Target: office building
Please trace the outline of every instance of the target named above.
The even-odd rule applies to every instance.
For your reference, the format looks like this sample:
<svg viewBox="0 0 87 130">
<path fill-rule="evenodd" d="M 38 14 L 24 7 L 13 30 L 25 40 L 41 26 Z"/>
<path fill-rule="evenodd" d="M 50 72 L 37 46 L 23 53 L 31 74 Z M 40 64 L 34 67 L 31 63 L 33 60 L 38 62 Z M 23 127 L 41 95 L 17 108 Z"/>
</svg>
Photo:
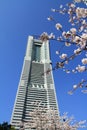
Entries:
<svg viewBox="0 0 87 130">
<path fill-rule="evenodd" d="M 49 40 L 41 41 L 43 40 L 38 40 L 38 39 L 31 36 L 29 36 L 26 50 L 26 54 L 25 54 L 23 66 L 21 74 L 20 79 L 16 96 L 16 98 L 15 102 L 11 119 L 11 124 L 16 127 L 15 128 L 19 130 L 20 126 L 19 125 L 21 121 L 27 122 L 30 118 L 29 116 L 29 112 L 33 110 L 34 108 L 33 102 L 39 102 L 43 105 L 41 106 L 45 105 L 48 109 L 53 108 L 57 110 L 58 110 L 58 108 L 57 104 L 55 88 L 54 83 L 52 71 L 49 72 L 49 74 L 46 74 L 45 72 L 50 69 L 52 69 L 52 67 L 50 57 Z"/>
</svg>

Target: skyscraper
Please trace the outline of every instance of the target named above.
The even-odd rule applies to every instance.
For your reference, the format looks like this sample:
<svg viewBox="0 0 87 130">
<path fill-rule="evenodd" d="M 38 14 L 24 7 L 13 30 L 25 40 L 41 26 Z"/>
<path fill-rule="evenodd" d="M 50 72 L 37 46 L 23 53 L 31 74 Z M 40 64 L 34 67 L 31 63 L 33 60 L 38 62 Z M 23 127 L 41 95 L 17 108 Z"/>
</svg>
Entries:
<svg viewBox="0 0 87 130">
<path fill-rule="evenodd" d="M 51 63 L 50 57 L 49 40 L 46 40 L 44 41 L 36 39 L 29 35 L 28 42 L 26 50 L 26 54 L 25 54 L 23 66 L 21 74 L 20 79 L 16 96 L 15 102 L 11 119 L 11 124 L 17 129 L 19 129 L 20 126 L 19 125 L 21 121 L 28 121 L 30 117 L 29 116 L 29 112 L 33 110 L 34 108 L 32 102 L 41 102 L 41 104 L 46 106 L 49 110 L 49 108 L 56 108 L 54 109 L 58 110 L 58 108 L 57 104 L 55 88 L 54 83 L 52 72 L 50 72 L 48 76 L 45 72 L 45 71 L 52 68 Z M 44 73 L 44 76 L 41 75 Z"/>
</svg>

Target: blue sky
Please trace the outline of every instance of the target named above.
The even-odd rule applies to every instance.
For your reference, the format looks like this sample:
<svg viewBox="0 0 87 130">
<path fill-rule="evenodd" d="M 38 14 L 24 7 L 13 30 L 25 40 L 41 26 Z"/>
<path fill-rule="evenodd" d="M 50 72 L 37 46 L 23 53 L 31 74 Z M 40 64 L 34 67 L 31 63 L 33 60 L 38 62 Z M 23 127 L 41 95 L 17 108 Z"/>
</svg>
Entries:
<svg viewBox="0 0 87 130">
<path fill-rule="evenodd" d="M 42 33 L 42 32 L 46 32 L 50 33 L 54 31 L 55 31 L 54 24 L 47 21 L 47 17 L 52 14 L 50 10 L 52 9 L 50 8 L 58 8 L 60 4 L 64 4 L 70 1 L 71 0 L 57 0 L 53 1 L 55 0 L 48 1 L 50 0 L 37 0 L 39 1 L 33 0 L 14 0 L 16 1 L 8 0 L 0 0 L 0 73 L 1 77 L 0 84 L 0 122 L 7 121 L 9 122 L 10 120 L 11 115 L 13 107 L 17 89 L 23 62 L 24 57 L 26 49 L 28 35 L 32 35 L 36 34 L 38 35 Z M 86 113 L 87 107 L 87 101 L 86 103 L 87 94 L 84 94 L 79 91 L 81 90 L 78 90 L 71 96 L 67 94 L 68 91 L 72 89 L 72 85 L 79 82 L 83 76 L 86 78 L 86 73 L 82 74 L 67 74 L 61 71 L 62 70 L 58 70 L 54 72 L 54 77 L 56 89 L 57 97 L 60 111 L 61 115 L 64 112 L 68 112 L 69 116 L 74 115 L 75 119 L 79 121 L 82 120 L 87 119 L 87 111 Z M 58 62 L 58 56 L 54 55 L 57 48 L 59 48 L 59 44 L 54 41 L 55 42 L 52 41 L 51 45 L 50 43 L 51 49 L 51 56 L 53 63 L 54 66 L 57 60 Z M 57 14 L 56 18 L 62 22 L 65 28 L 66 30 L 68 26 L 68 25 L 65 18 L 61 18 L 61 16 Z M 71 67 L 75 64 L 72 62 Z M 77 62 L 78 58 L 77 60 L 75 62 Z"/>
</svg>

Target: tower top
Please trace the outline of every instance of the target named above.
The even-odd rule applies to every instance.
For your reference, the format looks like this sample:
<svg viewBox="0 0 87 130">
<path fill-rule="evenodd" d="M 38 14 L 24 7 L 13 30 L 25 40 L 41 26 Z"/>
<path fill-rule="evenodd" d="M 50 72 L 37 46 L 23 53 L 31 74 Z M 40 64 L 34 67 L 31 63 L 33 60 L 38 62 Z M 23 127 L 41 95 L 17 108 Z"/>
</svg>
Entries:
<svg viewBox="0 0 87 130">
<path fill-rule="evenodd" d="M 25 56 L 27 59 L 28 61 L 28 59 L 32 61 L 44 63 L 50 63 L 51 62 L 50 59 L 50 55 L 49 44 L 49 40 L 44 40 L 44 41 L 40 39 L 40 38 L 39 36 L 37 40 L 34 36 L 29 36 L 28 38 L 28 42 L 26 51 L 26 55 Z"/>
</svg>

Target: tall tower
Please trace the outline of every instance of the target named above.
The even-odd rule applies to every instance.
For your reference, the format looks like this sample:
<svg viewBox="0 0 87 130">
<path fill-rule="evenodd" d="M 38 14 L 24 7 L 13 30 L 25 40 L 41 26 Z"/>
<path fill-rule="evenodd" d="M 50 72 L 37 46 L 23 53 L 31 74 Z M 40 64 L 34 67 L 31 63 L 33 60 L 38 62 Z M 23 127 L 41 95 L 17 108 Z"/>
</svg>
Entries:
<svg viewBox="0 0 87 130">
<path fill-rule="evenodd" d="M 29 119 L 29 112 L 33 110 L 34 108 L 32 102 L 41 102 L 42 105 L 46 105 L 47 108 L 53 108 L 57 110 L 58 110 L 58 108 L 57 104 L 55 88 L 54 83 L 52 72 L 49 73 L 49 75 L 46 75 L 45 71 L 52 68 L 51 63 L 50 56 L 49 43 L 48 39 L 47 41 L 43 41 L 36 39 L 35 39 L 31 36 L 29 36 L 28 41 L 27 47 L 26 50 L 26 54 L 25 54 L 23 66 L 20 79 L 16 96 L 15 102 L 11 119 L 11 124 L 16 127 L 15 128 L 19 130 L 19 125 L 22 120 L 24 121 L 28 121 Z M 42 73 L 44 73 L 44 76 L 42 76 Z"/>
</svg>

